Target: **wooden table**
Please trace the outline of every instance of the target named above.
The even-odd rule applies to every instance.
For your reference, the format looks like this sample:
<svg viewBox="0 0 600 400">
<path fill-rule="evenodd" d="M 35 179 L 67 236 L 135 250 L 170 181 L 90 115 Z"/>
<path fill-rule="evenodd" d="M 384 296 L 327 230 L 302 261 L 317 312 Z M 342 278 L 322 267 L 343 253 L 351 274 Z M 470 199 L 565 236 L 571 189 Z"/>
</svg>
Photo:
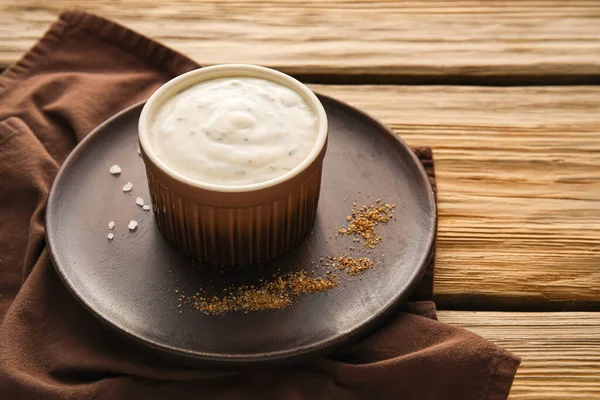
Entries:
<svg viewBox="0 0 600 400">
<path fill-rule="evenodd" d="M 0 0 L 0 68 L 12 63 L 37 39 L 62 8 L 76 6 L 109 17 L 191 56 L 203 65 L 230 62 L 255 63 L 277 68 L 312 84 L 312 88 L 365 110 L 392 127 L 411 144 L 429 145 L 434 149 L 439 188 L 439 239 L 435 294 L 442 321 L 468 328 L 523 357 L 510 397 L 515 399 L 600 398 L 600 85 L 600 3 L 595 1 L 441 2 L 429 1 L 397 2 L 288 0 L 283 2 L 230 0 L 206 1 L 98 0 L 94 2 L 61 0 Z"/>
</svg>

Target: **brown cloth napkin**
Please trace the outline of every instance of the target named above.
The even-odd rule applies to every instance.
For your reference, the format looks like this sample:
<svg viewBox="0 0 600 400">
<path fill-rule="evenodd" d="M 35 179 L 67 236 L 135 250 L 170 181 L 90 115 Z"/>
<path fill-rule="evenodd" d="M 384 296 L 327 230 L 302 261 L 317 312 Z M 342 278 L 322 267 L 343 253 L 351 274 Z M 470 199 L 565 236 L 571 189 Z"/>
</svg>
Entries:
<svg viewBox="0 0 600 400">
<path fill-rule="evenodd" d="M 358 343 L 326 358 L 284 367 L 262 367 L 237 371 L 195 370 L 168 363 L 131 344 L 105 327 L 81 307 L 61 283 L 50 262 L 44 239 L 44 211 L 48 191 L 59 166 L 76 144 L 99 123 L 124 108 L 148 97 L 160 85 L 174 76 L 198 67 L 192 60 L 114 23 L 84 12 L 65 12 L 38 44 L 0 77 L 0 399 L 165 399 L 180 398 L 259 399 L 503 399 L 507 397 L 519 362 L 518 358 L 472 333 L 436 321 L 435 305 L 429 301 L 410 302 L 375 332 Z M 416 294 L 418 300 L 431 299 L 433 268 Z M 433 164 L 430 149 L 417 149 L 433 180 Z"/>
</svg>

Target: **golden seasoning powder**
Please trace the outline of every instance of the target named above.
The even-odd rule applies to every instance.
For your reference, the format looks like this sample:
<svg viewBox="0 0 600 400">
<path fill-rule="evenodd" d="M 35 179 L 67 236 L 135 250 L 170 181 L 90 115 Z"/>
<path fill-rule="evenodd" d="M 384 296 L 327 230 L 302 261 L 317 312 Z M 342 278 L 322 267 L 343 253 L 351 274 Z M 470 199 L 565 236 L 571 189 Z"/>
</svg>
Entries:
<svg viewBox="0 0 600 400">
<path fill-rule="evenodd" d="M 305 270 L 293 273 L 288 273 L 268 282 L 262 282 L 255 286 L 240 286 L 227 289 L 219 296 L 208 296 L 197 293 L 191 296 L 180 295 L 179 300 L 179 307 L 183 304 L 189 304 L 195 309 L 207 314 L 217 315 L 235 311 L 248 312 L 283 308 L 291 304 L 293 299 L 302 294 L 324 292 L 339 286 L 339 280 L 334 276 L 325 278 L 317 277 L 310 277 Z"/>
<path fill-rule="evenodd" d="M 378 203 L 382 201 L 378 198 L 377 205 L 365 205 L 359 208 L 353 208 L 352 212 L 346 219 L 349 221 L 347 227 L 339 229 L 338 233 L 342 235 L 353 235 L 353 242 L 360 242 L 361 238 L 364 242 L 363 246 L 369 248 L 374 248 L 377 244 L 383 240 L 382 236 L 378 236 L 375 231 L 375 227 L 381 223 L 386 224 L 392 217 L 393 211 L 396 205 L 386 203 L 382 205 Z"/>
<path fill-rule="evenodd" d="M 206 314 L 219 315 L 235 311 L 242 312 L 270 310 L 283 308 L 290 305 L 296 297 L 305 294 L 325 292 L 339 286 L 340 282 L 336 272 L 341 272 L 349 279 L 362 274 L 366 271 L 374 268 L 374 262 L 366 257 L 353 257 L 348 255 L 334 256 L 319 257 L 321 265 L 312 260 L 309 271 L 290 272 L 280 275 L 275 274 L 269 281 L 261 280 L 258 284 L 254 285 L 230 287 L 225 289 L 217 295 L 208 295 L 202 290 L 191 296 L 187 296 L 179 290 L 174 291 L 179 294 L 179 309 L 184 305 L 189 305 L 194 309 Z M 348 224 L 346 228 L 340 228 L 336 234 L 351 236 L 354 243 L 364 241 L 363 247 L 372 249 L 384 239 L 376 234 L 375 229 L 379 224 L 386 224 L 391 218 L 396 205 L 383 203 L 378 198 L 375 204 L 356 208 L 356 202 L 351 213 L 347 218 Z M 309 275 L 316 275 L 319 268 L 325 269 L 323 277 Z M 355 246 L 347 246 L 348 250 L 355 251 Z M 365 252 L 370 253 L 370 249 Z"/>
<path fill-rule="evenodd" d="M 347 275 L 357 275 L 361 274 L 365 271 L 371 269 L 374 265 L 373 261 L 365 257 L 355 258 L 347 256 L 341 256 L 337 258 L 338 264 L 338 270 L 345 271 Z"/>
</svg>

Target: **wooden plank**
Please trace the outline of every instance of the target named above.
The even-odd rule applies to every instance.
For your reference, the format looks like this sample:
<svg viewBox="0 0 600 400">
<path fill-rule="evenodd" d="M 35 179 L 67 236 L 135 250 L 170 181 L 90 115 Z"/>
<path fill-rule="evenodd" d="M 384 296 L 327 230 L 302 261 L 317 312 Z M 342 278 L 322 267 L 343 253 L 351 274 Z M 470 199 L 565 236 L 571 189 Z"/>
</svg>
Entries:
<svg viewBox="0 0 600 400">
<path fill-rule="evenodd" d="M 551 76 L 551 83 L 583 77 L 600 79 L 600 3 L 594 0 L 565 2 L 559 0 L 490 2 L 469 1 L 451 2 L 436 1 L 374 2 L 363 0 L 348 2 L 341 0 L 318 1 L 292 0 L 277 2 L 258 0 L 227 0 L 195 2 L 180 0 L 158 2 L 151 0 L 99 0 L 92 2 L 81 0 L 2 0 L 0 4 L 0 67 L 14 62 L 43 32 L 64 7 L 78 7 L 115 20 L 189 55 L 203 65 L 231 62 L 255 63 L 274 67 L 292 74 L 365 75 L 379 82 L 383 79 L 416 80 L 444 76 L 459 80 L 463 77 L 506 78 Z"/>
<path fill-rule="evenodd" d="M 582 312 L 560 313 L 475 312 L 474 312 L 442 311 L 438 315 L 441 321 L 468 329 L 486 338 L 523 358 L 517 373 L 510 396 L 511 399 L 600 399 L 600 313 Z"/>
<path fill-rule="evenodd" d="M 338 86 L 312 85 L 313 89 L 347 102 L 370 113 L 389 125 L 412 145 L 430 145 L 434 150 L 439 196 L 439 227 L 435 290 L 438 307 L 454 309 L 597 309 L 600 305 L 600 120 L 600 86 L 494 88 L 457 86 Z"/>
</svg>

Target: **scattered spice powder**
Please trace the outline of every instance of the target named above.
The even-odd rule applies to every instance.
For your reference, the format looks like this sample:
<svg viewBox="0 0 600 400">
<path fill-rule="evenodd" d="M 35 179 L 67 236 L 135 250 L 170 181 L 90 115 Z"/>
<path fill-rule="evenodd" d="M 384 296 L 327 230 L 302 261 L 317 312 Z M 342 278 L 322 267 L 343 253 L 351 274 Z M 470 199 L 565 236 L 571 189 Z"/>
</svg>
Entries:
<svg viewBox="0 0 600 400">
<path fill-rule="evenodd" d="M 269 282 L 262 282 L 258 285 L 242 286 L 225 289 L 221 296 L 210 296 L 204 295 L 199 292 L 191 296 L 179 295 L 179 307 L 184 304 L 191 304 L 194 309 L 209 315 L 219 315 L 235 311 L 248 312 L 283 308 L 291 304 L 294 299 L 302 294 L 324 292 L 339 286 L 338 278 L 334 276 L 325 278 L 319 277 L 310 277 L 306 271 L 300 271 L 283 275 Z"/>
<path fill-rule="evenodd" d="M 353 235 L 353 242 L 360 242 L 361 237 L 364 241 L 364 247 L 373 248 L 384 239 L 382 237 L 375 234 L 375 227 L 381 223 L 385 224 L 392 218 L 394 209 L 397 205 L 385 203 L 386 204 L 369 205 L 365 205 L 359 208 L 353 208 L 351 214 L 346 218 L 349 222 L 346 228 L 340 228 L 337 232 L 341 235 Z M 382 202 L 378 198 L 377 203 Z"/>
<path fill-rule="evenodd" d="M 374 265 L 373 261 L 365 257 L 355 258 L 348 256 L 341 256 L 337 258 L 338 264 L 338 269 L 345 272 L 349 275 L 357 275 L 361 274 L 365 271 L 372 268 Z"/>
<path fill-rule="evenodd" d="M 283 308 L 290 305 L 296 297 L 305 294 L 324 292 L 338 287 L 340 282 L 336 272 L 341 272 L 350 277 L 360 275 L 375 266 L 374 262 L 366 257 L 356 258 L 348 255 L 319 257 L 322 266 L 312 260 L 311 265 L 314 270 L 308 271 L 289 272 L 281 275 L 274 273 L 269 281 L 261 280 L 255 285 L 247 285 L 225 288 L 219 295 L 209 295 L 202 289 L 189 297 L 179 290 L 174 291 L 179 294 L 178 310 L 184 305 L 189 305 L 200 312 L 211 315 L 220 315 L 235 311 L 244 312 L 269 310 Z M 352 235 L 353 242 L 360 242 L 364 239 L 364 247 L 371 249 L 383 240 L 381 236 L 376 235 L 375 228 L 380 223 L 386 224 L 392 217 L 395 204 L 382 203 L 379 198 L 374 205 L 365 205 L 356 209 L 356 202 L 351 213 L 347 218 L 348 224 L 347 228 L 339 228 L 336 235 Z M 320 266 L 326 269 L 323 277 L 309 275 L 316 275 L 316 271 Z M 355 246 L 347 246 L 348 250 L 355 251 Z"/>
</svg>

